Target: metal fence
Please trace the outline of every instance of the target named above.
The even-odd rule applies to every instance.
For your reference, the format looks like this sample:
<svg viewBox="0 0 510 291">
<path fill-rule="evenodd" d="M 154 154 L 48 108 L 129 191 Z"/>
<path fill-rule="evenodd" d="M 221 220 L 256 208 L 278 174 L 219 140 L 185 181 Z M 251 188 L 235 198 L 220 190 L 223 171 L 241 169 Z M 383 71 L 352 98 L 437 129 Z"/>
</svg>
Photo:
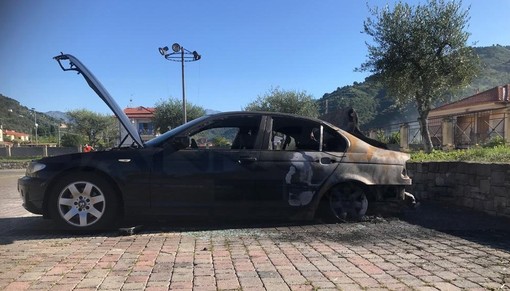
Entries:
<svg viewBox="0 0 510 291">
<path fill-rule="evenodd" d="M 453 127 L 453 145 L 457 148 L 466 148 L 478 145 L 482 145 L 504 141 L 505 133 L 505 119 L 508 118 L 507 113 L 492 111 L 485 111 L 450 117 L 449 121 Z M 443 126 L 444 118 L 436 118 L 428 120 L 428 128 L 432 143 L 434 148 L 441 148 L 444 143 L 443 140 L 445 134 L 451 136 L 452 133 L 443 133 Z M 405 123 L 408 129 L 407 140 L 403 141 L 411 148 L 419 148 L 423 145 L 419 121 Z M 372 138 L 387 142 L 399 132 L 403 124 L 392 124 L 385 127 L 373 130 Z"/>
<path fill-rule="evenodd" d="M 467 147 L 480 144 L 485 144 L 499 139 L 503 140 L 505 129 L 504 127 L 506 115 L 505 113 L 496 114 L 492 114 L 489 112 L 479 112 L 481 113 L 476 113 L 459 116 L 456 117 L 456 121 L 454 124 L 454 139 L 456 147 Z"/>
<path fill-rule="evenodd" d="M 432 143 L 435 148 L 439 148 L 442 143 L 443 132 L 442 131 L 442 119 L 432 119 L 428 121 L 428 125 L 429 133 Z M 411 148 L 420 147 L 423 143 L 423 139 L 422 137 L 420 125 L 418 121 L 408 123 L 409 129 L 409 133 L 407 143 Z"/>
</svg>

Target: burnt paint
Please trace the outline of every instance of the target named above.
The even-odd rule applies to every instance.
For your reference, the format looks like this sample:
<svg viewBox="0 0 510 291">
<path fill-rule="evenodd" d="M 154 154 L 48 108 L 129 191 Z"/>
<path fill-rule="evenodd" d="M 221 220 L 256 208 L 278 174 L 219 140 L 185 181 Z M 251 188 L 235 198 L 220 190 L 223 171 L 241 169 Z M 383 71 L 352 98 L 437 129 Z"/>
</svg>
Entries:
<svg viewBox="0 0 510 291">
<path fill-rule="evenodd" d="M 335 170 L 341 157 L 322 152 L 304 151 L 262 151 L 259 159 L 258 166 L 263 168 L 267 174 L 264 179 L 265 183 L 259 187 L 260 191 L 270 192 L 273 197 L 279 197 L 279 207 L 297 207 L 308 206 L 323 184 Z M 327 163 L 321 163 L 327 161 Z"/>
</svg>

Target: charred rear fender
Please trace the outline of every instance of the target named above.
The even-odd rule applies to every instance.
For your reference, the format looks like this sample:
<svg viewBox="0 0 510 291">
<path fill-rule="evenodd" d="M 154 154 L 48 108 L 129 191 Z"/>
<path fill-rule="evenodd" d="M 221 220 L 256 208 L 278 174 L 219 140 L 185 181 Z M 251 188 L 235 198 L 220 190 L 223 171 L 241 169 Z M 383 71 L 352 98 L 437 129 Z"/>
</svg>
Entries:
<svg viewBox="0 0 510 291">
<path fill-rule="evenodd" d="M 333 182 L 354 181 L 358 181 L 367 185 L 401 185 L 406 186 L 412 184 L 412 179 L 408 176 L 405 164 L 386 164 L 374 163 L 376 164 L 368 163 L 356 163 L 350 162 L 345 158 L 336 170 L 334 174 L 331 178 Z"/>
<path fill-rule="evenodd" d="M 407 204 L 413 204 L 414 198 L 411 194 L 405 192 L 405 185 L 376 185 L 370 184 L 370 180 L 362 177 L 353 175 L 351 179 L 341 179 L 333 177 L 326 182 L 314 198 L 309 213 L 307 213 L 307 217 L 316 217 L 318 211 L 321 209 L 320 204 L 326 200 L 331 190 L 344 184 L 351 183 L 359 184 L 365 189 L 367 190 L 367 198 L 369 201 L 369 212 L 386 213 L 390 212 L 394 213 L 399 212 L 401 208 Z"/>
</svg>

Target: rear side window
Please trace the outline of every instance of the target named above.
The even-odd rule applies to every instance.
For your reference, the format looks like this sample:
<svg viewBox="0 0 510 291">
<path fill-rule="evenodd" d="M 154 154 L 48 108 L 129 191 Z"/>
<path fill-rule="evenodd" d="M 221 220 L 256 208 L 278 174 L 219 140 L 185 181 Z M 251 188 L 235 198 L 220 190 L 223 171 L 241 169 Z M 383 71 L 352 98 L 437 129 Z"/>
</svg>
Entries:
<svg viewBox="0 0 510 291">
<path fill-rule="evenodd" d="M 312 121 L 286 117 L 273 117 L 272 129 L 271 136 L 270 149 L 284 151 L 318 151 L 322 149 L 324 151 L 345 151 L 347 143 L 341 135 L 332 129 Z M 322 147 L 320 146 L 321 136 L 322 134 Z"/>
<path fill-rule="evenodd" d="M 323 151 L 340 152 L 345 152 L 347 147 L 347 142 L 345 138 L 336 131 L 330 128 L 325 126 L 323 132 Z"/>
</svg>

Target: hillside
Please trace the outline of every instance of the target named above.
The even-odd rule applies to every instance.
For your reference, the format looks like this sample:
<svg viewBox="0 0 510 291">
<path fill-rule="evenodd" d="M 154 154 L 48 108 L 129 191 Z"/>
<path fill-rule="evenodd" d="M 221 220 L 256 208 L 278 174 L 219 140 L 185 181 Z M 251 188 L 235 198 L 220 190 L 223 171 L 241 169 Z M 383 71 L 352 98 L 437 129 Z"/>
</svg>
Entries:
<svg viewBox="0 0 510 291">
<path fill-rule="evenodd" d="M 404 121 L 416 121 L 417 113 L 413 104 L 410 105 L 401 112 L 387 95 L 382 85 L 374 81 L 372 77 L 368 77 L 364 82 L 337 88 L 334 92 L 324 94 L 322 98 L 318 100 L 321 115 L 348 106 L 355 108 L 358 112 L 360 123 L 363 129 L 383 127 L 393 123 L 398 123 Z M 480 74 L 468 87 L 461 91 L 452 93 L 445 102 L 452 102 L 485 90 L 498 86 L 510 83 L 510 46 L 505 46 L 495 45 L 490 47 L 477 47 L 475 50 L 479 56 L 482 64 L 482 68 Z"/>
<path fill-rule="evenodd" d="M 37 121 L 38 127 L 38 135 L 50 135 L 54 133 L 57 125 L 61 122 L 59 119 L 51 117 L 41 112 L 37 112 L 34 120 L 34 111 L 22 105 L 17 101 L 4 95 L 0 94 L 0 123 L 4 129 L 13 130 L 20 132 L 31 134 L 34 134 L 34 127 L 35 121 Z"/>
<path fill-rule="evenodd" d="M 457 99 L 469 96 L 478 91 L 484 91 L 497 86 L 510 83 L 510 46 L 504 46 L 494 45 L 496 46 L 475 48 L 475 50 L 478 54 L 483 64 L 482 70 L 479 77 L 475 79 L 469 87 L 465 90 L 456 95 Z"/>
</svg>

